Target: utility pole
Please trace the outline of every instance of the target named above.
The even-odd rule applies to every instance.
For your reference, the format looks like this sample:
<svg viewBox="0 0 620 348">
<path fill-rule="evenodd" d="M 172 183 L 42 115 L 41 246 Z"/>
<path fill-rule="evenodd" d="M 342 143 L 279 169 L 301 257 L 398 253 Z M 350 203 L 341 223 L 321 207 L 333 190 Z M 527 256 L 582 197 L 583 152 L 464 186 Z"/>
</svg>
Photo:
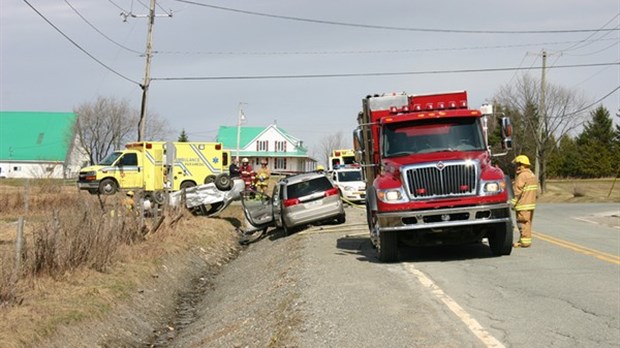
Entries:
<svg viewBox="0 0 620 348">
<path fill-rule="evenodd" d="M 153 29 L 155 17 L 160 16 L 172 17 L 172 12 L 162 15 L 155 15 L 156 0 L 150 0 L 149 12 L 148 15 L 138 15 L 131 13 L 121 13 L 121 17 L 126 21 L 128 17 L 137 18 L 142 18 L 146 17 L 148 20 L 147 37 L 146 50 L 145 54 L 146 56 L 145 73 L 143 82 L 140 86 L 142 89 L 142 94 L 140 116 L 138 127 L 138 141 L 143 141 L 145 138 L 146 118 L 147 112 L 147 102 L 148 92 L 151 80 L 150 75 L 150 70 L 152 58 L 153 47 L 152 43 L 153 37 Z"/>
<path fill-rule="evenodd" d="M 142 94 L 140 118 L 138 125 L 138 141 L 143 141 L 145 138 L 145 130 L 147 107 L 147 96 L 150 83 L 150 69 L 152 57 L 152 42 L 153 28 L 155 16 L 155 8 L 156 0 L 151 0 L 150 5 L 148 19 L 147 39 L 146 50 L 146 58 L 144 82 L 141 86 L 143 92 Z"/>
<path fill-rule="evenodd" d="M 243 112 L 242 105 L 245 103 L 240 102 L 239 105 L 238 117 L 237 122 L 237 133 L 236 160 L 239 161 L 240 143 L 240 131 L 241 125 L 245 120 L 245 116 Z"/>
<path fill-rule="evenodd" d="M 546 68 L 547 52 L 543 48 L 542 55 L 542 64 L 541 87 L 541 93 L 540 98 L 538 127 L 537 132 L 536 153 L 535 174 L 539 183 L 541 191 L 544 193 L 545 186 L 543 173 L 544 169 L 544 165 L 542 164 L 543 156 L 544 125 L 546 124 L 546 107 L 545 103 L 546 83 Z"/>
</svg>

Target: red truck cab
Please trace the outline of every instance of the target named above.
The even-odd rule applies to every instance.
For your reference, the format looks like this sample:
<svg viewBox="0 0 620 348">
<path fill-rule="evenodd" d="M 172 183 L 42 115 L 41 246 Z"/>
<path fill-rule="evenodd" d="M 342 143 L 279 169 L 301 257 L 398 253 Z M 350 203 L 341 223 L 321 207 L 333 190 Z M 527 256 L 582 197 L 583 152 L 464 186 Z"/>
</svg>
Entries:
<svg viewBox="0 0 620 348">
<path fill-rule="evenodd" d="M 472 243 L 487 238 L 492 252 L 495 256 L 511 254 L 513 231 L 508 202 L 508 180 L 502 171 L 491 163 L 492 156 L 487 141 L 487 117 L 480 110 L 468 109 L 466 91 L 426 95 L 393 94 L 367 97 L 363 102 L 363 108 L 358 117 L 359 126 L 354 134 L 367 184 L 367 217 L 371 240 L 376 247 L 380 261 L 389 262 L 397 261 L 399 244 L 419 246 Z M 510 121 L 502 118 L 503 143 L 510 148 Z"/>
</svg>

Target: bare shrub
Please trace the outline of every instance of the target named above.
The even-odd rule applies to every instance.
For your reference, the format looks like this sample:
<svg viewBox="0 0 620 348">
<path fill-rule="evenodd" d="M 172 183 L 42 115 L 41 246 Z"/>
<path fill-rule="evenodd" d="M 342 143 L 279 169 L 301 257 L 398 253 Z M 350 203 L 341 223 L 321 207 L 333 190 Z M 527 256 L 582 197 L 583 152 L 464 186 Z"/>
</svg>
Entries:
<svg viewBox="0 0 620 348">
<path fill-rule="evenodd" d="M 16 278 L 14 270 L 14 255 L 10 255 L 10 253 L 0 253 L 0 265 L 3 265 L 0 268 L 0 308 L 8 304 L 15 302 L 16 296 L 16 288 L 15 286 Z"/>
<path fill-rule="evenodd" d="M 118 200 L 114 201 L 103 210 L 98 203 L 93 200 L 81 201 L 71 209 L 55 210 L 51 215 L 49 220 L 40 224 L 34 231 L 34 248 L 31 257 L 30 270 L 32 274 L 47 274 L 53 277 L 57 277 L 67 272 L 83 266 L 99 271 L 104 271 L 111 264 L 119 246 L 123 244 L 132 244 L 142 238 L 139 227 L 139 219 L 134 211 L 129 211 L 122 206 Z"/>
</svg>

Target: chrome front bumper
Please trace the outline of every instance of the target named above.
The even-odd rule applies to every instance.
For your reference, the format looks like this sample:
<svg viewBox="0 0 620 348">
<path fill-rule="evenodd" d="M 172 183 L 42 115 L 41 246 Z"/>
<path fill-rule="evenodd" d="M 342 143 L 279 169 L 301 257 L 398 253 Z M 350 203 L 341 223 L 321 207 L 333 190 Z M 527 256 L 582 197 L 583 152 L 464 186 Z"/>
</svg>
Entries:
<svg viewBox="0 0 620 348">
<path fill-rule="evenodd" d="M 475 225 L 491 224 L 511 221 L 509 203 L 498 204 L 441 209 L 391 212 L 377 214 L 379 228 L 379 232 L 390 231 L 406 231 L 422 229 L 435 229 Z"/>
</svg>

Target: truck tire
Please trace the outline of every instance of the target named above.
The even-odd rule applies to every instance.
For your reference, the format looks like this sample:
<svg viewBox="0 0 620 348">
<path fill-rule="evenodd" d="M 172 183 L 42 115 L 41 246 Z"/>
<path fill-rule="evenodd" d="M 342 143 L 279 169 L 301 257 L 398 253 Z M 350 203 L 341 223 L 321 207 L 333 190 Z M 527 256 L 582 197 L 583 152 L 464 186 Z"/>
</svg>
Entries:
<svg viewBox="0 0 620 348">
<path fill-rule="evenodd" d="M 225 173 L 221 173 L 223 174 L 219 174 L 215 179 L 215 182 L 216 188 L 222 191 L 229 191 L 232 187 L 232 180 L 231 180 L 229 175 Z"/>
<path fill-rule="evenodd" d="M 116 182 L 112 179 L 108 178 L 102 180 L 99 186 L 99 193 L 103 195 L 111 195 L 115 194 L 118 190 L 118 186 Z"/>
<path fill-rule="evenodd" d="M 391 231 L 389 232 L 381 232 L 379 235 L 379 242 L 377 246 L 378 257 L 381 262 L 390 263 L 398 261 L 398 236 L 396 232 Z"/>
<path fill-rule="evenodd" d="M 489 235 L 488 240 L 491 251 L 494 256 L 510 255 L 512 250 L 513 231 L 513 227 L 511 222 L 504 222 L 506 223 L 497 224 L 493 232 Z"/>
<path fill-rule="evenodd" d="M 212 183 L 216 181 L 216 176 L 214 175 L 209 175 L 205 178 L 204 183 L 205 184 L 207 184 Z"/>
</svg>

